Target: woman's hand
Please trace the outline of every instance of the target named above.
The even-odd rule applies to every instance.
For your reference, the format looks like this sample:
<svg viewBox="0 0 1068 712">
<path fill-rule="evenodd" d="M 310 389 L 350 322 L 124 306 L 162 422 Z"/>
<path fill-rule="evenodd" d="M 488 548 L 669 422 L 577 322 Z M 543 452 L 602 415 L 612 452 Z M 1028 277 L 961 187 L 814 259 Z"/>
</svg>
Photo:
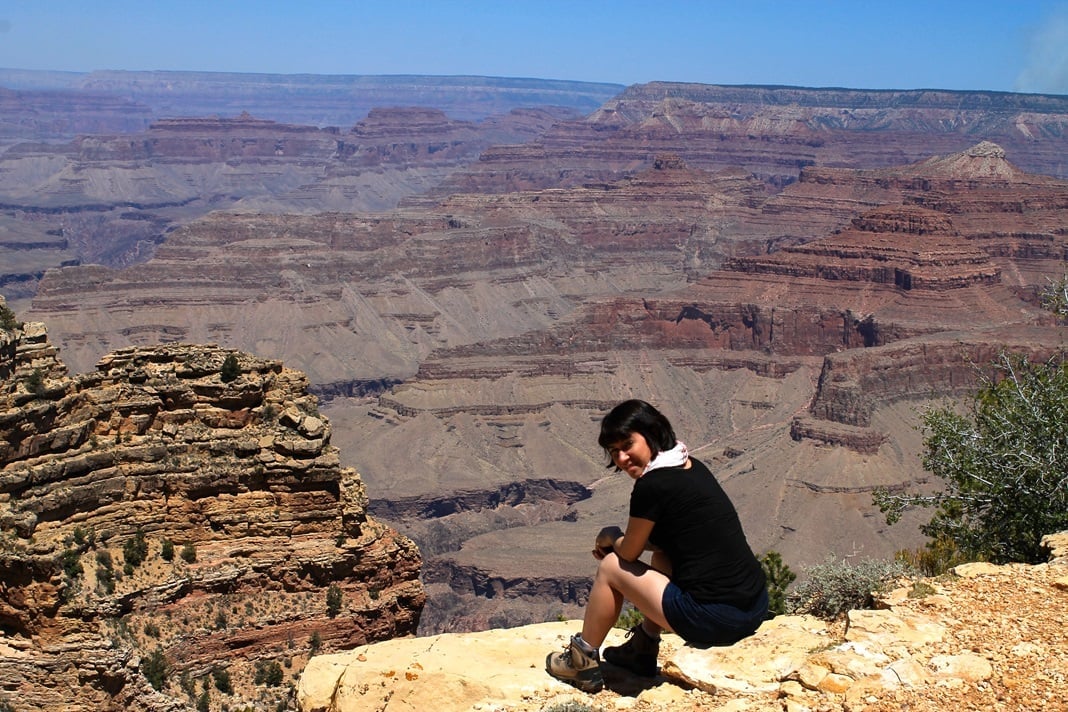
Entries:
<svg viewBox="0 0 1068 712">
<path fill-rule="evenodd" d="M 607 554 L 612 553 L 616 541 L 623 536 L 623 531 L 617 526 L 608 526 L 603 528 L 598 534 L 595 540 L 595 547 L 593 551 L 594 557 L 599 560 L 603 559 Z"/>
</svg>

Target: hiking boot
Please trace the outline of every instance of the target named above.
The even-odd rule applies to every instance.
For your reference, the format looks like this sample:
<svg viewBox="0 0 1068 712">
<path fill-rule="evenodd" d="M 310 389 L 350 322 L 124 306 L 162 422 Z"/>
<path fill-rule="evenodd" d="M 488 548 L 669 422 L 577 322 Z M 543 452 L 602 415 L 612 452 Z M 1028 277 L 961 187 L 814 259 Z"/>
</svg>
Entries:
<svg viewBox="0 0 1068 712">
<path fill-rule="evenodd" d="M 562 652 L 549 654 L 546 660 L 546 671 L 555 678 L 572 685 L 585 692 L 592 693 L 598 692 L 604 687 L 603 678 L 597 651 L 586 652 L 578 641 L 579 635 L 575 635 Z"/>
<path fill-rule="evenodd" d="M 604 659 L 611 664 L 628 670 L 640 676 L 653 677 L 657 676 L 657 661 L 660 639 L 651 637 L 639 623 L 628 631 L 626 641 L 623 645 L 604 648 Z"/>
</svg>

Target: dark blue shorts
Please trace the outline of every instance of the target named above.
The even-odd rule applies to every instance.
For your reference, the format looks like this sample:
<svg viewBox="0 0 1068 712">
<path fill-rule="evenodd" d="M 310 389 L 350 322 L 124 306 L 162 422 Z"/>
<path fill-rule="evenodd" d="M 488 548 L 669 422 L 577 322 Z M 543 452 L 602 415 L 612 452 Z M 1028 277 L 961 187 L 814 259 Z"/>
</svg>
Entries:
<svg viewBox="0 0 1068 712">
<path fill-rule="evenodd" d="M 662 605 L 665 617 L 673 632 L 688 642 L 705 645 L 730 645 L 753 633 L 767 617 L 769 604 L 766 587 L 748 610 L 721 603 L 699 603 L 673 583 L 669 582 L 663 594 Z"/>
</svg>

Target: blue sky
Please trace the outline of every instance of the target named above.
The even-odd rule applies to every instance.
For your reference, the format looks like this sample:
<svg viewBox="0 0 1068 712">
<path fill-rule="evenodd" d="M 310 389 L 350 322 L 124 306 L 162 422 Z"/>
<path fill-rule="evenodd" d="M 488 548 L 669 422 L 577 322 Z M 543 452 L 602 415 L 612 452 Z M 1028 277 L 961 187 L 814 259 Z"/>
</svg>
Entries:
<svg viewBox="0 0 1068 712">
<path fill-rule="evenodd" d="M 543 1 L 372 1 L 170 0 L 1 0 L 0 5 L 0 67 L 80 71 L 97 69 L 230 71 L 279 73 L 476 75 L 583 80 L 629 84 L 658 80 L 729 84 L 771 84 L 904 89 L 929 88 L 1068 93 L 1068 0 L 854 0 L 850 1 L 778 0 Z"/>
</svg>

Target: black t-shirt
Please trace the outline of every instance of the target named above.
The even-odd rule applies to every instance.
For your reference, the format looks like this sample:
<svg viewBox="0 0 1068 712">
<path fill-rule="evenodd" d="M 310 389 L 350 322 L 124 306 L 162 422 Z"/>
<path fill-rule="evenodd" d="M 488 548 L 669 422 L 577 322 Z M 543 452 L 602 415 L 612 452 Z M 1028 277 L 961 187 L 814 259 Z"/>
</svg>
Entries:
<svg viewBox="0 0 1068 712">
<path fill-rule="evenodd" d="M 691 468 L 674 467 L 654 469 L 634 482 L 630 502 L 630 516 L 655 522 L 649 541 L 664 551 L 672 565 L 672 582 L 702 603 L 724 603 L 747 609 L 766 585 L 762 567 L 750 549 L 734 506 L 714 476 L 703 463 L 691 457 Z"/>
</svg>

